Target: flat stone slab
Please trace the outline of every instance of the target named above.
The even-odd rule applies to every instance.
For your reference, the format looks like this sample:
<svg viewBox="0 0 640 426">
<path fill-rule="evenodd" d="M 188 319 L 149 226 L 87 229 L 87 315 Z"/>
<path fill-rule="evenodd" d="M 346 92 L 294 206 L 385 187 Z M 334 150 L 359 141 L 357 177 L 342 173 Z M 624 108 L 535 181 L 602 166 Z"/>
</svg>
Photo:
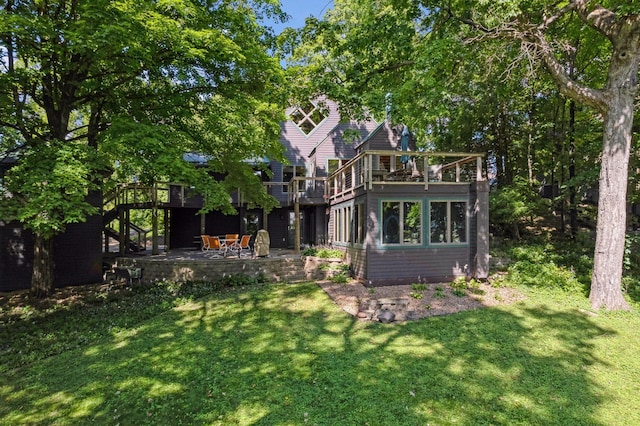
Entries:
<svg viewBox="0 0 640 426">
<path fill-rule="evenodd" d="M 372 299 L 360 306 L 358 314 L 358 318 L 373 320 L 377 320 L 381 322 L 387 323 L 395 321 L 404 321 L 410 318 L 412 313 L 407 310 L 409 303 L 409 298 L 383 298 L 381 299 Z"/>
</svg>

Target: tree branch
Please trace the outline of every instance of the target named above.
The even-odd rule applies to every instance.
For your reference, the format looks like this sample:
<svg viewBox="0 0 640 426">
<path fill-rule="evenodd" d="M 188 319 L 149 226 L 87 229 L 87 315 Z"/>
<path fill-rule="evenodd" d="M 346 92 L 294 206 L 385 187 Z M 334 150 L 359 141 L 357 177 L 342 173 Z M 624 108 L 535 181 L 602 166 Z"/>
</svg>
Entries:
<svg viewBox="0 0 640 426">
<path fill-rule="evenodd" d="M 616 27 L 619 25 L 615 13 L 605 8 L 599 4 L 596 4 L 593 10 L 589 11 L 588 7 L 590 2 L 587 0 L 572 0 L 570 3 L 576 5 L 574 9 L 582 20 L 600 32 L 611 41 L 613 41 L 613 36 L 617 31 Z"/>
<path fill-rule="evenodd" d="M 544 18 L 542 23 L 535 25 L 515 21 L 507 23 L 500 27 L 494 28 L 487 27 L 469 18 L 461 18 L 461 21 L 482 34 L 472 41 L 480 41 L 484 39 L 509 39 L 521 42 L 521 48 L 531 57 L 541 59 L 555 82 L 563 94 L 595 108 L 601 112 L 605 112 L 607 108 L 607 101 L 605 92 L 590 88 L 577 82 L 569 76 L 565 67 L 556 57 L 553 47 L 546 38 L 544 31 L 551 25 L 568 13 L 580 10 L 579 17 L 584 20 L 587 16 L 591 17 L 590 25 L 597 25 L 610 31 L 607 26 L 611 24 L 611 17 L 608 10 L 598 6 L 596 7 L 597 13 L 587 13 L 586 8 L 587 0 L 572 0 L 569 4 L 558 10 L 553 14 Z M 613 17 L 615 23 L 615 15 Z"/>
</svg>

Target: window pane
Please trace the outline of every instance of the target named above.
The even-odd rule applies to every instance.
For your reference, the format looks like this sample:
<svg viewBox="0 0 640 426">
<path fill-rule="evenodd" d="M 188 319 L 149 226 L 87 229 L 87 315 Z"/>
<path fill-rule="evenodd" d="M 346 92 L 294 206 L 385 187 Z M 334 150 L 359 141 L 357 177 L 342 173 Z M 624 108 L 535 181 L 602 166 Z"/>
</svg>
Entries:
<svg viewBox="0 0 640 426">
<path fill-rule="evenodd" d="M 304 133 L 308 135 L 310 133 L 328 116 L 328 111 L 322 108 L 317 107 L 311 103 L 309 103 L 304 106 L 296 108 L 290 115 L 291 119 L 300 129 Z"/>
<path fill-rule="evenodd" d="M 351 207 L 347 207 L 345 210 L 345 237 L 344 241 L 347 242 L 352 242 L 353 240 L 351 237 Z"/>
<path fill-rule="evenodd" d="M 314 130 L 316 126 L 311 120 L 307 119 L 306 119 L 300 123 L 298 123 L 298 127 L 306 134 L 310 133 Z"/>
<path fill-rule="evenodd" d="M 467 242 L 466 207 L 466 202 L 452 202 L 451 205 L 451 242 L 458 243 L 463 243 Z"/>
<path fill-rule="evenodd" d="M 403 209 L 404 218 L 403 221 L 403 243 L 412 244 L 417 244 L 421 243 L 421 203 L 415 202 L 404 202 Z"/>
<path fill-rule="evenodd" d="M 291 113 L 291 117 L 292 121 L 296 124 L 300 123 L 301 120 L 305 118 L 305 114 L 299 109 L 296 110 Z"/>
<path fill-rule="evenodd" d="M 358 236 L 357 242 L 361 244 L 364 243 L 365 236 L 366 232 L 365 209 L 363 204 L 359 205 L 358 214 L 359 219 Z"/>
<path fill-rule="evenodd" d="M 332 174 L 334 172 L 339 169 L 341 160 L 337 159 L 329 159 L 327 163 L 327 174 L 328 176 Z"/>
<path fill-rule="evenodd" d="M 447 202 L 430 202 L 430 243 L 447 243 Z"/>
<path fill-rule="evenodd" d="M 320 124 L 326 117 L 326 115 L 324 111 L 319 109 L 320 108 L 317 108 L 313 110 L 314 111 L 310 114 L 309 118 L 314 122 L 316 126 Z"/>
<path fill-rule="evenodd" d="M 383 244 L 396 244 L 400 242 L 400 224 L 399 220 L 400 206 L 400 202 L 383 202 L 382 229 Z"/>
</svg>

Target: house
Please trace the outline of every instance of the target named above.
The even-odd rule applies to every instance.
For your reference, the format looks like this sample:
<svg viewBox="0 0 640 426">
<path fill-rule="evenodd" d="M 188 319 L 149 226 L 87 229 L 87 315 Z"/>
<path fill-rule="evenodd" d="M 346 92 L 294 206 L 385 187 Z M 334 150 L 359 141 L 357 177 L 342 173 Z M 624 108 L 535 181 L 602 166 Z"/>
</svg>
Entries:
<svg viewBox="0 0 640 426">
<path fill-rule="evenodd" d="M 290 119 L 282 125 L 282 139 L 289 164 L 270 162 L 273 178 L 265 184 L 269 193 L 280 201 L 280 206 L 267 214 L 242 204 L 242 194 L 234 194 L 238 216 L 225 216 L 215 212 L 197 217 L 198 202 L 190 208 L 183 206 L 170 209 L 170 247 L 189 247 L 198 242 L 200 234 L 251 233 L 263 228 L 269 230 L 272 247 L 299 249 L 301 245 L 330 244 L 343 250 L 355 276 L 371 285 L 379 285 L 448 279 L 460 276 L 472 276 L 482 279 L 488 276 L 488 197 L 489 187 L 483 167 L 483 154 L 420 152 L 406 127 L 388 122 L 340 123 L 338 106 L 329 100 L 291 108 L 287 112 Z"/>
<path fill-rule="evenodd" d="M 337 104 L 326 99 L 287 109 L 288 120 L 282 124 L 281 141 L 286 149 L 287 164 L 263 159 L 252 160 L 267 162 L 273 177 L 263 179 L 266 189 L 280 204 L 268 213 L 245 202 L 241 193 L 230 194 L 238 215 L 225 215 L 218 212 L 199 214 L 203 199 L 179 183 L 158 183 L 150 187 L 128 185 L 103 197 L 104 213 L 83 223 L 71 225 L 65 233 L 55 239 L 55 287 L 101 281 L 103 258 L 144 250 L 147 231 L 140 228 L 131 221 L 132 209 L 150 209 L 153 220 L 152 255 L 159 251 L 159 234 L 163 234 L 165 250 L 199 248 L 201 234 L 219 235 L 229 233 L 254 234 L 260 229 L 269 230 L 271 247 L 299 249 L 303 245 L 329 244 L 343 250 L 355 277 L 371 285 L 433 281 L 463 276 L 486 278 L 488 274 L 488 183 L 483 172 L 483 154 L 419 152 L 408 129 L 389 121 L 341 122 Z M 33 239 L 19 224 L 0 222 L 0 292 L 29 287 Z M 202 162 L 207 158 L 190 154 L 189 161 Z M 110 252 L 113 240 L 118 242 L 117 254 Z M 164 224 L 164 233 L 158 231 L 160 221 Z M 117 230 L 111 226 L 119 218 Z"/>
<path fill-rule="evenodd" d="M 330 194 L 328 200 L 330 211 L 329 231 L 333 245 L 344 249 L 346 259 L 356 277 L 373 286 L 379 285 L 446 280 L 461 276 L 485 279 L 488 275 L 488 183 L 483 172 L 483 154 L 410 151 L 411 139 L 403 145 L 402 138 L 411 138 L 404 126 L 393 126 L 388 122 L 383 122 L 355 147 L 356 156 L 330 177 Z"/>
</svg>

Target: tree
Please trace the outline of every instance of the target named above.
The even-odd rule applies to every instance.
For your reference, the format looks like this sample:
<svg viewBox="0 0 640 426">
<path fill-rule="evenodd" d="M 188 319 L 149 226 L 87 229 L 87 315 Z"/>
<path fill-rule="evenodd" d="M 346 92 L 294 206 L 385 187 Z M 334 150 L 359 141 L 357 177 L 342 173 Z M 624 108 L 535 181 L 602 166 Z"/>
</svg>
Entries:
<svg viewBox="0 0 640 426">
<path fill-rule="evenodd" d="M 593 6 L 587 0 L 575 0 L 555 13 L 548 16 L 529 33 L 525 33 L 521 38 L 524 43 L 533 42 L 537 53 L 542 59 L 562 92 L 578 102 L 592 106 L 603 115 L 604 133 L 600 175 L 597 229 L 590 299 L 592 306 L 597 309 L 604 307 L 608 309 L 629 309 L 622 295 L 621 284 L 625 242 L 626 220 L 626 196 L 635 100 L 638 88 L 638 66 L 640 62 L 640 16 L 637 4 L 635 13 L 624 14 L 631 9 L 624 9 L 617 13 L 598 5 Z M 546 34 L 549 28 L 562 17 L 573 12 L 585 23 L 602 34 L 611 44 L 612 48 L 606 85 L 601 89 L 588 87 L 571 78 L 556 57 Z"/>
<path fill-rule="evenodd" d="M 537 66 L 543 64 L 551 78 L 564 96 L 595 109 L 603 124 L 597 232 L 590 300 L 594 308 L 628 309 L 621 291 L 621 282 L 626 222 L 626 194 L 634 103 L 637 91 L 640 50 L 640 18 L 638 3 L 613 0 L 603 0 L 603 5 L 587 0 L 572 0 L 560 3 L 548 1 L 505 1 L 498 4 L 484 1 L 437 1 L 382 0 L 374 3 L 361 0 L 336 0 L 334 10 L 327 14 L 324 22 L 308 21 L 307 27 L 299 36 L 306 41 L 295 57 L 301 74 L 311 76 L 308 80 L 313 90 L 323 91 L 346 105 L 345 111 L 356 110 L 364 105 L 368 111 L 379 111 L 384 91 L 393 91 L 395 111 L 399 118 L 428 137 L 433 133 L 436 120 L 426 119 L 425 115 L 440 115 L 445 101 L 458 101 L 467 95 L 458 93 L 453 98 L 450 90 L 455 82 L 464 67 L 478 68 L 477 72 L 487 74 L 499 63 L 503 63 L 503 74 L 516 90 L 529 89 L 531 81 L 542 79 Z M 568 47 L 594 46 L 600 47 L 600 53 L 591 64 L 590 79 L 572 72 L 567 57 L 577 54 Z M 575 46 L 570 42 L 584 37 L 588 42 Z M 532 73 L 518 74 L 524 63 Z M 444 126 L 449 130 L 450 120 L 444 119 Z M 477 58 L 491 59 L 484 63 Z"/>
<path fill-rule="evenodd" d="M 5 177 L 0 208 L 3 218 L 15 218 L 36 234 L 31 292 L 39 296 L 48 294 L 53 286 L 51 239 L 70 223 L 82 221 L 100 207 L 87 202 L 89 193 L 105 189 L 105 182 L 135 178 L 148 182 L 163 178 L 183 181 L 207 196 L 206 209 L 233 210 L 228 197 L 230 189 L 241 187 L 249 200 L 268 207 L 275 203 L 266 193 L 245 159 L 266 156 L 277 159 L 283 155 L 278 139 L 285 101 L 283 75 L 279 61 L 270 54 L 275 45 L 272 33 L 258 22 L 261 17 L 284 18 L 278 4 L 271 1 L 219 2 L 188 0 L 178 2 L 86 0 L 4 0 L 0 8 L 0 153 L 15 152 L 20 161 Z M 198 152 L 210 158 L 210 169 L 197 169 L 182 158 L 186 152 Z M 222 180 L 213 180 L 211 170 L 227 176 Z"/>
</svg>

